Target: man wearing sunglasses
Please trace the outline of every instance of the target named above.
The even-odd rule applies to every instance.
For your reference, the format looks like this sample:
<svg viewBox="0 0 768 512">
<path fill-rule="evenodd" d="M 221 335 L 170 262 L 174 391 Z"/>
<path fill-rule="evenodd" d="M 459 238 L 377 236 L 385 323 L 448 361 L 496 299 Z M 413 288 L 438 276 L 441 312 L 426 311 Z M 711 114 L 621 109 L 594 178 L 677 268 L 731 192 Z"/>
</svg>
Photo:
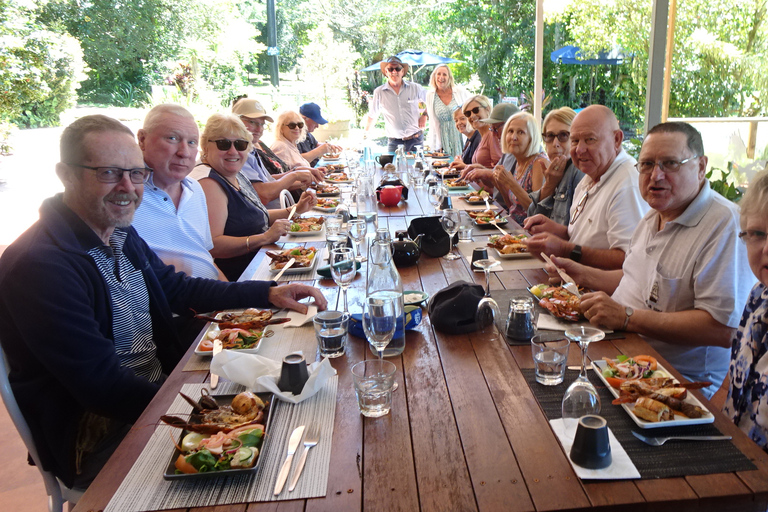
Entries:
<svg viewBox="0 0 768 512">
<path fill-rule="evenodd" d="M 43 202 L 39 220 L 6 249 L 0 260 L 0 341 L 13 370 L 9 376 L 13 392 L 28 423 L 44 470 L 50 470 L 69 487 L 86 488 L 187 350 L 176 335 L 171 313 L 186 314 L 241 307 L 286 307 L 306 313 L 307 306 L 296 301 L 312 295 L 321 310 L 328 304 L 318 289 L 304 285 L 277 286 L 273 281 L 226 283 L 216 280 L 190 277 L 161 262 L 131 226 L 134 213 L 141 203 L 145 184 L 151 174 L 131 131 L 117 120 L 99 115 L 80 118 L 65 129 L 60 142 L 61 160 L 55 167 L 65 191 Z"/>
<path fill-rule="evenodd" d="M 384 116 L 386 134 L 388 138 L 388 152 L 394 152 L 399 145 L 404 145 L 406 151 L 413 151 L 415 146 L 423 144 L 423 130 L 426 125 L 427 118 L 426 111 L 426 92 L 422 86 L 416 83 L 403 80 L 409 69 L 409 65 L 402 62 L 398 57 L 394 56 L 381 62 L 380 67 L 383 74 L 387 78 L 387 82 L 374 90 L 373 98 L 369 105 L 369 111 L 366 126 L 366 136 L 380 114 Z"/>
<path fill-rule="evenodd" d="M 639 190 L 652 209 L 642 219 L 633 233 L 623 268 L 619 270 L 605 271 L 578 264 L 567 258 L 553 258 L 553 262 L 561 267 L 581 285 L 599 291 L 582 295 L 581 310 L 592 325 L 615 330 L 620 329 L 639 333 L 658 352 L 690 381 L 710 381 L 714 385 L 701 391 L 710 397 L 723 380 L 728 369 L 730 343 L 755 280 L 748 263 L 746 246 L 738 240 L 740 228 L 738 207 L 711 189 L 705 176 L 707 162 L 700 133 L 688 123 L 670 122 L 658 125 L 650 130 L 643 143 L 636 169 L 640 171 Z"/>
</svg>

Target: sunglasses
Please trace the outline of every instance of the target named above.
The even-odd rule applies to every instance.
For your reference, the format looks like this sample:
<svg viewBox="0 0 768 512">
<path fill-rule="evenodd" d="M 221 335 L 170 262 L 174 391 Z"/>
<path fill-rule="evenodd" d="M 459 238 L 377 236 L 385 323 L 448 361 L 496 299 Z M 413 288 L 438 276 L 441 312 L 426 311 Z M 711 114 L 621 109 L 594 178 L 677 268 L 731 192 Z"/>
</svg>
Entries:
<svg viewBox="0 0 768 512">
<path fill-rule="evenodd" d="M 585 192 L 579 201 L 576 210 L 573 215 L 570 221 L 570 224 L 574 224 L 580 215 L 583 211 L 585 206 L 588 199 L 590 190 L 588 188 Z"/>
<path fill-rule="evenodd" d="M 402 71 L 403 68 L 401 67 L 390 67 L 386 69 L 388 70 L 387 71 L 391 73 L 394 72 L 398 72 Z"/>
<path fill-rule="evenodd" d="M 469 118 L 473 114 L 478 114 L 481 108 L 486 108 L 478 106 L 471 109 L 464 111 L 464 113 L 465 117 Z"/>
<path fill-rule="evenodd" d="M 243 151 L 247 150 L 249 143 L 248 141 L 241 139 L 236 140 L 232 141 L 225 139 L 216 140 L 210 141 L 215 143 L 219 151 L 228 151 L 232 146 L 234 144 L 236 151 Z"/>
<path fill-rule="evenodd" d="M 305 127 L 304 123 L 302 122 L 294 123 L 296 122 L 290 122 L 292 123 L 287 123 L 285 126 L 292 130 L 297 128 L 302 129 Z"/>
<path fill-rule="evenodd" d="M 95 171 L 97 181 L 104 183 L 119 183 L 122 179 L 124 173 L 128 173 L 130 181 L 134 184 L 143 184 L 149 179 L 152 169 L 144 167 L 128 169 L 113 167 L 95 167 L 78 164 L 67 164 L 72 166 L 79 167 Z"/>
<path fill-rule="evenodd" d="M 563 131 L 556 134 L 553 132 L 547 132 L 542 134 L 543 140 L 548 143 L 553 142 L 556 137 L 560 143 L 565 143 L 569 140 L 570 136 L 570 132 L 566 131 Z"/>
</svg>

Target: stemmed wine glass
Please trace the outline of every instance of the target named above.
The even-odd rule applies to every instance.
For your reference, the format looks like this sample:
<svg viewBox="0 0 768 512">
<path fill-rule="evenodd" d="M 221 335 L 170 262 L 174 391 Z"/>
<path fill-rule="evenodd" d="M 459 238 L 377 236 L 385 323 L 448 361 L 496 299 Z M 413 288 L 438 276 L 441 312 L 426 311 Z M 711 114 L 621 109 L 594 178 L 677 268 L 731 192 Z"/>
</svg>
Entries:
<svg viewBox="0 0 768 512">
<path fill-rule="evenodd" d="M 430 185 L 428 189 L 428 193 L 429 197 L 431 203 L 435 209 L 435 213 L 440 213 L 440 207 L 444 200 L 448 195 L 448 190 L 439 182 L 435 183 Z"/>
<path fill-rule="evenodd" d="M 474 262 L 476 266 L 483 269 L 486 277 L 486 289 L 484 297 L 479 302 L 475 318 L 475 321 L 482 333 L 486 333 L 485 329 L 487 325 L 491 327 L 490 335 L 492 339 L 497 339 L 499 330 L 496 324 L 501 321 L 501 316 L 498 304 L 491 296 L 490 291 L 490 269 L 500 264 L 499 261 L 491 259 L 481 259 Z"/>
<path fill-rule="evenodd" d="M 355 259 L 360 262 L 368 261 L 366 257 L 362 256 L 361 246 L 365 240 L 367 233 L 367 223 L 365 219 L 360 218 L 348 221 L 348 230 L 350 237 L 354 240 L 357 254 Z"/>
<path fill-rule="evenodd" d="M 344 313 L 349 314 L 347 299 L 347 290 L 356 274 L 356 264 L 354 252 L 351 248 L 345 247 L 335 248 L 331 251 L 330 260 L 331 275 L 338 286 L 342 289 L 344 305 Z"/>
<path fill-rule="evenodd" d="M 453 260 L 461 258 L 461 256 L 456 249 L 456 247 L 453 242 L 455 236 L 458 231 L 461 219 L 460 211 L 456 209 L 450 208 L 442 211 L 441 224 L 443 228 L 450 237 L 451 249 L 443 258 L 447 260 Z"/>
<path fill-rule="evenodd" d="M 595 386 L 590 382 L 587 376 L 587 351 L 589 343 L 601 340 L 606 336 L 602 330 L 592 327 L 579 326 L 570 328 L 565 331 L 565 336 L 569 339 L 578 343 L 582 353 L 582 361 L 580 374 L 577 378 L 567 389 L 563 399 L 561 409 L 563 418 L 566 423 L 566 428 L 574 428 L 579 418 L 589 414 L 599 414 L 601 407 L 601 401 Z"/>
<path fill-rule="evenodd" d="M 383 352 L 393 337 L 396 327 L 396 319 L 397 319 L 394 299 L 390 297 L 367 296 L 363 308 L 363 328 L 370 344 L 377 352 L 380 360 L 383 359 Z M 391 390 L 394 391 L 399 387 L 395 381 Z"/>
</svg>

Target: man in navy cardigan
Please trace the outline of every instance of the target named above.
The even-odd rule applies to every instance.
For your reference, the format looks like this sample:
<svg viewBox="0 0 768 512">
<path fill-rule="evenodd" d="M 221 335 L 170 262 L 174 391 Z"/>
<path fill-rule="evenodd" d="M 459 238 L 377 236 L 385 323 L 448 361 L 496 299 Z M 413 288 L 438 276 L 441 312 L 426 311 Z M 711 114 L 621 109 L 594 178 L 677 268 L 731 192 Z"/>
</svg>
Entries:
<svg viewBox="0 0 768 512">
<path fill-rule="evenodd" d="M 66 128 L 61 138 L 61 162 L 55 167 L 66 191 L 43 202 L 39 220 L 7 248 L 0 260 L 0 341 L 11 366 L 9 377 L 14 394 L 30 428 L 44 468 L 53 472 L 69 487 L 87 487 L 187 349 L 179 341 L 172 322 L 172 315 L 239 307 L 285 307 L 306 313 L 306 305 L 296 302 L 311 295 L 321 310 L 327 305 L 319 289 L 304 285 L 276 286 L 275 282 L 230 283 L 187 276 L 162 263 L 130 225 L 150 172 L 131 131 L 119 122 L 104 116 L 85 116 Z"/>
</svg>

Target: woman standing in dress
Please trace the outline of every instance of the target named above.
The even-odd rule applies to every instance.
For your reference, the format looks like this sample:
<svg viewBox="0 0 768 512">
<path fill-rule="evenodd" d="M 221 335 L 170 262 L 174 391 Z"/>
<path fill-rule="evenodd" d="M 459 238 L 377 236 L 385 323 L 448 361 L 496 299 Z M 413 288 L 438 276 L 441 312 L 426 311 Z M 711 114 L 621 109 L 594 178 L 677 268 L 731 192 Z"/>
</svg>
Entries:
<svg viewBox="0 0 768 512">
<path fill-rule="evenodd" d="M 463 146 L 461 134 L 456 130 L 452 112 L 463 105 L 470 95 L 464 88 L 454 83 L 454 79 L 448 66 L 443 64 L 436 67 L 430 78 L 431 89 L 426 94 L 426 106 L 430 127 L 427 140 L 427 144 L 432 151 L 440 150 L 450 156 L 461 155 Z"/>
</svg>

